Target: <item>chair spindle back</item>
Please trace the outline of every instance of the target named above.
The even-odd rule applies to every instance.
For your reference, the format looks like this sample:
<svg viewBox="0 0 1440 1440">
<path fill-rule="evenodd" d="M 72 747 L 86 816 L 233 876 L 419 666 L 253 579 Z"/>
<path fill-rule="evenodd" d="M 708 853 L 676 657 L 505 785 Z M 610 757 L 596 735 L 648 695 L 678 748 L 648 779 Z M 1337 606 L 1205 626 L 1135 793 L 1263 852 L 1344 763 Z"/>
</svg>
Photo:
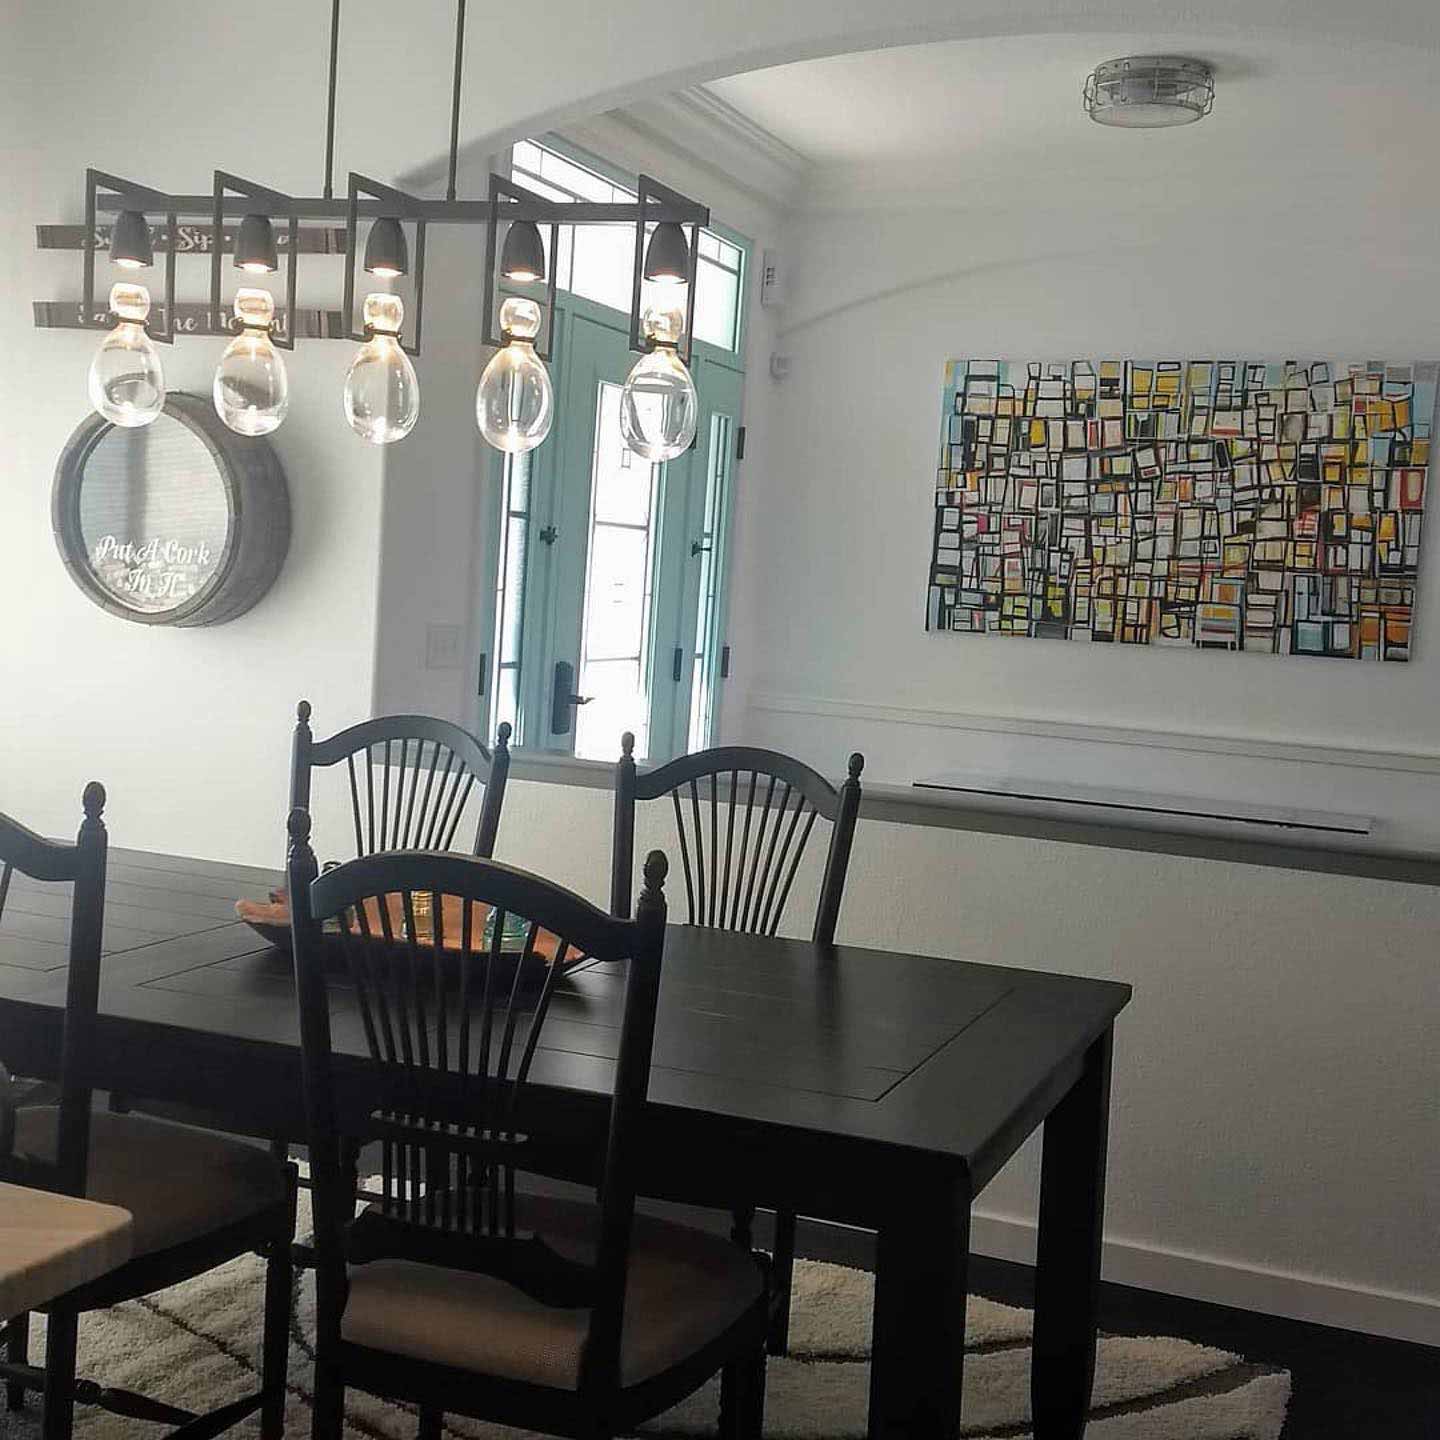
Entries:
<svg viewBox="0 0 1440 1440">
<path fill-rule="evenodd" d="M 719 747 L 684 756 L 641 775 L 633 758 L 634 736 L 626 731 L 617 770 L 612 869 L 612 911 L 619 916 L 630 912 L 636 802 L 669 796 L 686 887 L 689 924 L 770 936 L 777 933 L 818 816 L 831 822 L 830 842 L 812 930 L 814 941 L 833 944 L 859 805 L 863 755 L 851 754 L 847 779 L 838 791 L 808 765 L 780 753 L 751 747 Z"/>
<path fill-rule="evenodd" d="M 493 755 L 472 734 L 446 720 L 420 715 L 384 716 L 358 724 L 318 742 L 310 730 L 311 705 L 303 699 L 298 705 L 292 752 L 291 808 L 310 809 L 313 768 L 345 764 L 356 856 L 399 850 L 451 850 L 467 810 L 477 791 L 483 792 L 471 853 L 487 857 L 493 854 L 510 764 L 510 724 L 501 723 Z"/>
</svg>

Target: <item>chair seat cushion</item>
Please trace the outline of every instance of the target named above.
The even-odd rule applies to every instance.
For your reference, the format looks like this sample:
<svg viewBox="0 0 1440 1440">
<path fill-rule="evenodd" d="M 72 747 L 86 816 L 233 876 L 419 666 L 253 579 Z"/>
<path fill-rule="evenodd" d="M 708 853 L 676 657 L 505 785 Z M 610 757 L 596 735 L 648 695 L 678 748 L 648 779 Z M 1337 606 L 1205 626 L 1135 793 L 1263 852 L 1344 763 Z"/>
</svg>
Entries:
<svg viewBox="0 0 1440 1440">
<path fill-rule="evenodd" d="M 168 1249 L 250 1218 L 286 1200 L 286 1184 L 282 1164 L 258 1146 L 203 1130 L 143 1117 L 96 1111 L 91 1118 L 86 1198 L 128 1210 L 134 1216 L 133 1255 L 137 1257 Z M 14 1154 L 55 1164 L 59 1111 L 54 1105 L 17 1109 Z"/>
<path fill-rule="evenodd" d="M 580 1358 L 591 1311 L 548 1307 L 495 1277 L 388 1258 L 349 1268 L 349 1294 L 341 1325 L 342 1339 L 358 1345 L 491 1376 L 565 1390 L 578 1388 Z M 630 1387 L 671 1369 L 720 1336 L 764 1294 L 764 1278 L 754 1258 L 727 1239 L 637 1214 L 632 1233 L 621 1351 L 621 1386 Z M 538 1232 L 561 1255 L 584 1264 L 594 1263 L 598 1215 L 593 1206 L 553 1199 L 524 1201 L 517 1221 L 521 1228 Z"/>
</svg>

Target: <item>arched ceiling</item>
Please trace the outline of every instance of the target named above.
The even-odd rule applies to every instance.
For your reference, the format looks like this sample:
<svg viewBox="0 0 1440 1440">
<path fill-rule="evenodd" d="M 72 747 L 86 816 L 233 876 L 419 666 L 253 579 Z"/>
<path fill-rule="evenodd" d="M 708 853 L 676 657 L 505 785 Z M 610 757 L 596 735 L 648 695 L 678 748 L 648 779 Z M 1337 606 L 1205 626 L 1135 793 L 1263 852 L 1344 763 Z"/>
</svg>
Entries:
<svg viewBox="0 0 1440 1440">
<path fill-rule="evenodd" d="M 1011 36 L 1192 34 L 1198 31 L 1233 55 L 1312 43 L 1333 48 L 1385 44 L 1432 52 L 1440 47 L 1440 8 L 1430 0 L 1304 0 L 1211 0 L 1203 6 L 1166 0 L 1010 0 L 1002 7 L 970 0 L 804 0 L 698 0 L 665 8 L 662 23 L 649 0 L 547 0 L 528 25 L 493 0 L 471 0 L 462 139 L 477 148 L 648 96 L 767 66 L 887 46 Z M 169 188 L 188 183 L 199 157 L 283 187 L 316 189 L 324 111 L 327 6 L 320 0 L 251 0 L 240 10 L 179 0 L 133 0 L 125 6 L 37 4 L 3 0 L 0 94 L 10 146 L 43 147 L 61 164 L 84 160 Z M 454 11 L 448 0 L 422 0 L 401 10 L 381 0 L 345 0 L 337 171 L 353 167 L 382 178 L 401 174 L 443 152 L 448 128 L 449 55 Z"/>
<path fill-rule="evenodd" d="M 1433 52 L 1413 45 L 1255 32 L 1247 36 L 1199 30 L 1010 36 L 900 47 L 792 64 L 709 82 L 704 90 L 810 162 L 795 203 L 817 209 L 863 209 L 875 203 L 956 201 L 973 210 L 1024 203 L 1042 211 L 1070 197 L 1143 209 L 1159 204 L 1234 208 L 1252 194 L 1313 201 L 1350 225 L 1357 210 L 1369 210 L 1376 226 L 1433 198 L 1418 158 L 1440 127 L 1440 85 Z M 1085 116 L 1080 99 L 1084 76 L 1101 60 L 1135 53 L 1174 53 L 1205 58 L 1216 70 L 1214 113 L 1199 123 L 1172 130 L 1141 132 L 1098 127 Z"/>
</svg>

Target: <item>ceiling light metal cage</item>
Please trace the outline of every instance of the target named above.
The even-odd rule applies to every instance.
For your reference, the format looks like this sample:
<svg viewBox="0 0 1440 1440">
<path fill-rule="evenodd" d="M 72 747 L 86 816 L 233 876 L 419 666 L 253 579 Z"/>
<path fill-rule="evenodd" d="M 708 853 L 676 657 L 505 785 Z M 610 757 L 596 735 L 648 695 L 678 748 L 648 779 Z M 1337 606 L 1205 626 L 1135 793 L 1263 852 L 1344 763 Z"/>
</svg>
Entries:
<svg viewBox="0 0 1440 1440">
<path fill-rule="evenodd" d="M 1131 56 L 1101 63 L 1086 79 L 1083 92 L 1085 111 L 1097 123 L 1118 128 L 1164 128 L 1196 122 L 1210 113 L 1214 102 L 1214 77 L 1211 65 L 1196 59 L 1171 56 Z"/>
</svg>

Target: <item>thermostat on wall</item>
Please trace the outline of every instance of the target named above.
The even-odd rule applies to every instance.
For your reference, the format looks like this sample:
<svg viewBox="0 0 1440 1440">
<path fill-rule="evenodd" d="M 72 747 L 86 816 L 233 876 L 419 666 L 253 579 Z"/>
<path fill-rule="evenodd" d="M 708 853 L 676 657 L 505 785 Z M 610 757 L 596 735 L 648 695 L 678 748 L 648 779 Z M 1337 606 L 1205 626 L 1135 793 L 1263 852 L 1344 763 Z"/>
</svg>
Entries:
<svg viewBox="0 0 1440 1440">
<path fill-rule="evenodd" d="M 784 288 L 780 256 L 776 250 L 764 250 L 762 257 L 760 300 L 763 307 L 777 307 L 784 304 Z"/>
</svg>

